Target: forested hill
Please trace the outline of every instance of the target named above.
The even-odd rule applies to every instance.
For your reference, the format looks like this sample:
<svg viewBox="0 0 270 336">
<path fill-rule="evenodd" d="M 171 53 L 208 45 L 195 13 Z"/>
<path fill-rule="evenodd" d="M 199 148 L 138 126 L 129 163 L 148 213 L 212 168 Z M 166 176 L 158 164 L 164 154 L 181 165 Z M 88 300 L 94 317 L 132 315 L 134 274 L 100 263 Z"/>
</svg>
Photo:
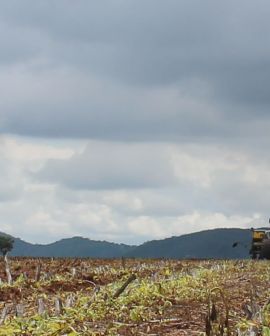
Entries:
<svg viewBox="0 0 270 336">
<path fill-rule="evenodd" d="M 215 229 L 159 240 L 153 240 L 138 246 L 131 246 L 123 244 L 117 244 L 104 241 L 96 241 L 80 237 L 75 237 L 61 240 L 47 245 L 32 244 L 15 237 L 14 250 L 13 248 L 11 255 L 20 256 L 79 257 L 112 258 L 123 257 L 158 258 L 247 258 L 251 240 L 251 235 L 250 230 L 240 229 Z M 235 241 L 241 242 L 236 248 L 231 247 Z"/>
<path fill-rule="evenodd" d="M 123 244 L 117 244 L 104 241 L 96 241 L 85 238 L 79 237 L 72 237 L 74 238 L 63 239 L 47 245 L 33 244 L 28 243 L 20 239 L 15 239 L 14 249 L 12 251 L 11 255 L 18 256 L 33 256 L 62 257 L 83 257 L 106 258 L 116 258 L 124 256 L 132 250 L 135 247 Z"/>
<path fill-rule="evenodd" d="M 177 237 L 173 237 L 161 240 L 155 240 L 147 242 L 139 246 L 127 253 L 130 256 L 139 257 L 160 258 L 226 258 L 230 259 L 239 258 L 248 258 L 251 241 L 251 234 L 250 230 L 244 229 L 213 229 L 215 230 L 210 230 L 198 232 Z M 235 242 L 239 242 L 238 246 L 234 248 L 232 246 Z"/>
</svg>

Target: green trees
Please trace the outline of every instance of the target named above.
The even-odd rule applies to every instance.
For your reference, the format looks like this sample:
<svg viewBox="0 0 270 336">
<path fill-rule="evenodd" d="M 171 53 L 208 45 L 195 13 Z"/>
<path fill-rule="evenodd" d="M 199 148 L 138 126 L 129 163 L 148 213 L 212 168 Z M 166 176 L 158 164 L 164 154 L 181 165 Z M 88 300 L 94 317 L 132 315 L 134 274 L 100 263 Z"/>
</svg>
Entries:
<svg viewBox="0 0 270 336">
<path fill-rule="evenodd" d="M 0 252 L 4 255 L 2 256 L 6 257 L 7 253 L 12 250 L 14 242 L 14 239 L 12 237 L 6 236 L 0 236 Z"/>
</svg>

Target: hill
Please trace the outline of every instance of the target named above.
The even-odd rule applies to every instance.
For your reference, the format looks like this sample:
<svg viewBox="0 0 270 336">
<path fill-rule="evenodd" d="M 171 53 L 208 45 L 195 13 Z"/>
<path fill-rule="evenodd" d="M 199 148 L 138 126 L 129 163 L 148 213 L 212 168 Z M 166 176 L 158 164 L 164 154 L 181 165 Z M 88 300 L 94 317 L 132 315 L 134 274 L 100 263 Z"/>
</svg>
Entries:
<svg viewBox="0 0 270 336">
<path fill-rule="evenodd" d="M 173 237 L 161 240 L 155 240 L 147 242 L 127 253 L 128 256 L 133 257 L 144 257 L 146 256 L 150 258 L 226 258 L 230 259 L 239 258 L 249 258 L 249 249 L 251 241 L 251 235 L 250 230 L 244 229 L 213 229 L 215 230 L 210 230 L 198 232 L 177 237 Z M 237 241 L 242 243 L 235 248 L 232 248 L 233 243 Z"/>
<path fill-rule="evenodd" d="M 244 229 L 215 229 L 159 240 L 150 241 L 138 246 L 134 246 L 112 243 L 104 241 L 97 241 L 79 237 L 64 239 L 45 245 L 28 243 L 18 238 L 14 238 L 14 248 L 10 254 L 14 256 L 53 257 L 83 257 L 106 258 L 130 257 L 147 258 L 226 258 L 230 259 L 237 258 L 248 258 L 248 253 L 251 240 L 250 230 Z M 232 249 L 232 244 L 237 241 L 242 243 L 237 247 Z"/>
<path fill-rule="evenodd" d="M 11 255 L 16 256 L 56 257 L 83 257 L 106 258 L 117 258 L 122 256 L 126 254 L 135 247 L 123 244 L 119 244 L 111 243 L 104 241 L 96 241 L 85 238 L 79 237 L 72 237 L 74 238 L 63 239 L 59 241 L 49 244 L 45 245 L 28 243 L 18 238 L 15 238 L 14 247 L 12 251 Z"/>
</svg>

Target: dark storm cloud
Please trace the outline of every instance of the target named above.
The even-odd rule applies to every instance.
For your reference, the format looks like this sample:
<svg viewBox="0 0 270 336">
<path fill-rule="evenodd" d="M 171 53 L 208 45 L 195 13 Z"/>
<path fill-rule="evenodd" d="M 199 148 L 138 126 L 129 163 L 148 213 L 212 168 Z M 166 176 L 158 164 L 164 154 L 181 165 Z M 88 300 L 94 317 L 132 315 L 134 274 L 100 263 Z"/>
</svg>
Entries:
<svg viewBox="0 0 270 336">
<path fill-rule="evenodd" d="M 54 137 L 84 137 L 100 139 L 143 140 L 172 140 L 214 137 L 222 139 L 247 133 L 255 120 L 260 123 L 254 135 L 258 135 L 269 126 L 268 114 L 270 91 L 270 26 L 269 22 L 270 6 L 268 1 L 227 1 L 222 3 L 214 1 L 181 1 L 177 0 L 161 1 L 135 1 L 123 0 L 98 2 L 84 1 L 30 2 L 11 1 L 1 4 L 0 19 L 5 32 L 0 37 L 4 51 L 0 56 L 1 70 L 5 75 L 6 92 L 1 93 L 6 97 L 10 95 L 13 99 L 1 101 L 0 123 L 1 131 L 21 134 Z M 13 88 L 18 76 L 29 90 L 22 94 Z"/>
</svg>

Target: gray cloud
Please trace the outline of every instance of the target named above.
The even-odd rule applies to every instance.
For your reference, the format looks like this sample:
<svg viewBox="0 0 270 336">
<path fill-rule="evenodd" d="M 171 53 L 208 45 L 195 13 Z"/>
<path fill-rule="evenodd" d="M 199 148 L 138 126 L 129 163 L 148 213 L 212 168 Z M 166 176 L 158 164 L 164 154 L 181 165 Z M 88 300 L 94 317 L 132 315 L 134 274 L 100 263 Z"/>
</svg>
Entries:
<svg viewBox="0 0 270 336">
<path fill-rule="evenodd" d="M 135 145 L 99 143 L 97 144 L 89 144 L 82 154 L 77 154 L 66 160 L 49 160 L 43 168 L 35 176 L 49 182 L 62 184 L 73 189 L 113 189 L 146 188 L 155 188 L 170 185 L 176 182 L 172 166 L 170 164 L 170 156 L 161 148 L 154 148 L 149 145 Z"/>
<path fill-rule="evenodd" d="M 82 137 L 100 139 L 181 141 L 186 138 L 216 138 L 236 137 L 248 131 L 254 119 L 261 119 L 263 128 L 269 125 L 268 115 L 269 99 L 269 70 L 270 48 L 267 39 L 270 28 L 268 21 L 270 7 L 267 1 L 260 1 L 258 5 L 251 1 L 240 1 L 237 6 L 232 0 L 222 4 L 210 0 L 190 2 L 172 0 L 165 3 L 161 1 L 136 2 L 132 1 L 105 2 L 98 4 L 85 1 L 72 2 L 40 3 L 29 1 L 27 5 L 15 0 L 1 5 L 0 21 L 5 27 L 5 33 L 0 38 L 10 57 L 3 56 L 2 63 L 9 59 L 12 81 L 21 80 L 29 89 L 23 97 L 11 86 L 7 93 L 13 97 L 12 101 L 1 103 L 1 132 L 48 137 Z M 262 132 L 258 129 L 256 136 Z"/>
</svg>

